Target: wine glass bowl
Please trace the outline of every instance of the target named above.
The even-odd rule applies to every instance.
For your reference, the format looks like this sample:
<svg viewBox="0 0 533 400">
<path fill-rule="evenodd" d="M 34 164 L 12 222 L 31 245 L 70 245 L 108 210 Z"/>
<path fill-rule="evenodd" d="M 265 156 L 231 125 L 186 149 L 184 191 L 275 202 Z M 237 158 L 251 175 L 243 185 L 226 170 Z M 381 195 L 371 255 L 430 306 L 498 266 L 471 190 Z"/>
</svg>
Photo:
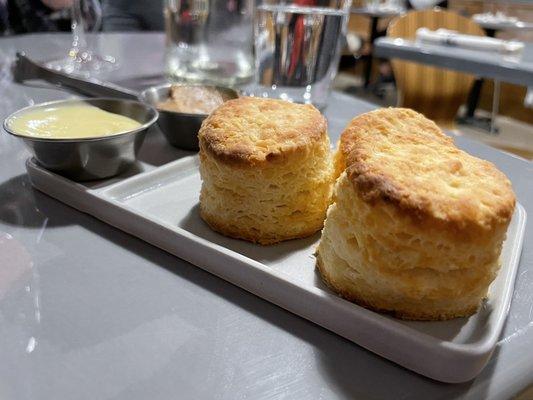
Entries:
<svg viewBox="0 0 533 400">
<path fill-rule="evenodd" d="M 96 32 L 100 29 L 102 18 L 102 12 L 100 4 L 98 0 L 73 0 L 71 8 L 72 45 L 66 57 L 51 61 L 46 64 L 46 67 L 59 71 L 70 74 L 88 77 L 96 75 L 116 69 L 118 65 L 115 58 L 109 55 L 101 55 L 94 50 L 96 46 L 96 36 L 91 34 L 87 35 L 87 33 Z"/>
</svg>

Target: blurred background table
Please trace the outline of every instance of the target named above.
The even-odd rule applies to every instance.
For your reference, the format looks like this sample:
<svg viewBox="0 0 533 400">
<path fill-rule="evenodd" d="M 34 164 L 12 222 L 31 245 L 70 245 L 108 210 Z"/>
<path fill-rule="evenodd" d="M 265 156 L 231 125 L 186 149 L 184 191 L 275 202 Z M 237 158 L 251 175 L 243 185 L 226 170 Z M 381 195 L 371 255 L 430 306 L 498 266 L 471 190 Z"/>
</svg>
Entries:
<svg viewBox="0 0 533 400">
<path fill-rule="evenodd" d="M 523 52 L 515 54 L 508 54 L 475 50 L 442 45 L 437 45 L 418 42 L 411 40 L 385 37 L 377 39 L 374 46 L 376 54 L 382 57 L 394 59 L 401 59 L 438 67 L 472 74 L 479 78 L 474 82 L 466 100 L 465 114 L 458 120 L 463 123 L 473 123 L 474 113 L 478 103 L 483 78 L 494 79 L 496 83 L 494 94 L 492 116 L 486 123 L 483 119 L 480 123 L 481 127 L 487 125 L 486 129 L 491 132 L 496 132 L 495 119 L 498 113 L 500 99 L 499 82 L 506 82 L 527 87 L 533 87 L 533 43 L 526 43 Z M 498 147 L 520 155 L 527 159 L 533 159 L 533 146 L 527 144 L 519 146 L 496 137 L 489 139 Z M 532 136 L 529 143 L 533 143 Z"/>
<path fill-rule="evenodd" d="M 525 86 L 533 86 L 533 43 L 525 43 L 523 54 L 509 54 L 481 51 L 451 46 L 437 45 L 417 42 L 412 40 L 399 39 L 385 37 L 375 40 L 375 51 L 378 56 L 386 58 L 397 58 L 473 74 L 484 77 Z"/>
<path fill-rule="evenodd" d="M 520 150 L 514 153 L 523 156 L 521 149 L 526 149 L 526 156 L 533 151 L 533 141 L 531 137 L 533 118 L 533 114 L 524 101 L 527 89 L 522 83 L 518 84 L 504 82 L 495 84 L 488 77 L 482 86 L 480 77 L 474 84 L 467 84 L 464 75 L 461 79 L 465 92 L 461 94 L 458 122 L 459 133 L 483 142 Z M 414 38 L 414 29 L 429 24 L 435 28 L 458 29 L 466 34 L 487 34 L 474 20 L 473 16 L 486 13 L 502 13 L 509 17 L 509 21 L 519 21 L 512 30 L 508 24 L 498 24 L 497 38 L 519 40 L 529 43 L 533 42 L 533 30 L 527 29 L 533 22 L 533 2 L 514 0 L 509 1 L 451 0 L 444 3 L 447 7 L 446 11 L 454 15 L 446 18 L 439 18 L 437 12 L 429 6 L 436 2 L 412 0 L 404 3 L 415 8 L 393 18 L 380 18 L 378 26 L 378 34 L 407 38 Z M 390 62 L 375 55 L 371 70 L 369 90 L 359 90 L 364 85 L 367 64 L 365 58 L 366 54 L 371 54 L 372 45 L 369 41 L 370 20 L 357 14 L 352 14 L 348 25 L 349 33 L 349 46 L 343 58 L 341 73 L 337 82 L 337 88 L 385 106 L 402 104 L 402 93 Z M 414 90 L 430 91 L 432 87 L 441 86 L 438 77 L 440 72 L 433 72 L 424 78 L 428 83 L 425 88 L 408 88 Z M 501 86 L 498 118 L 496 124 L 492 124 L 491 112 L 494 104 L 494 88 L 497 92 Z M 428 107 L 422 107 L 420 111 L 425 112 L 444 108 L 435 97 L 434 101 L 426 102 Z M 414 19 L 408 16 L 419 11 L 422 5 L 431 16 Z M 499 135 L 487 135 L 492 126 L 497 126 Z M 361 0 L 354 0 L 354 7 L 360 7 L 366 3 Z M 402 22 L 403 28 L 397 29 L 398 21 L 410 19 L 410 22 Z M 443 75 L 446 70 L 435 66 L 426 68 L 442 71 Z M 452 23 L 456 18 L 457 24 Z"/>
<path fill-rule="evenodd" d="M 476 21 L 485 31 L 489 37 L 495 37 L 498 32 L 503 31 L 524 31 L 533 30 L 533 23 L 520 21 L 515 22 L 495 21 Z"/>
<path fill-rule="evenodd" d="M 8 399 L 33 400 L 66 399 L 167 399 L 171 398 L 216 399 L 351 399 L 356 398 L 389 399 L 509 399 L 533 382 L 533 306 L 533 223 L 528 225 L 510 314 L 492 359 L 481 375 L 471 382 L 454 385 L 437 383 L 405 370 L 317 326 L 252 295 L 185 262 L 33 190 L 25 172 L 24 163 L 28 155 L 21 142 L 3 133 L 0 137 L 0 265 L 4 266 L 0 283 L 0 397 Z M 43 101 L 70 97 L 67 93 L 40 84 L 22 86 L 12 82 L 8 69 L 16 50 L 23 50 L 37 60 L 45 60 L 60 54 L 71 39 L 69 34 L 42 34 L 0 39 L 0 113 L 2 118 L 18 108 Z M 164 36 L 160 34 L 104 34 L 98 38 L 103 51 L 115 53 L 122 66 L 109 77 L 112 81 L 138 89 L 162 79 Z M 491 160 L 511 178 L 518 199 L 533 216 L 532 164 L 459 136 L 457 145 L 477 156 Z M 373 109 L 377 105 L 334 92 L 326 112 L 332 143 L 352 116 Z M 149 134 L 139 156 L 146 164 L 155 166 L 188 154 L 168 146 L 158 131 Z"/>
<path fill-rule="evenodd" d="M 374 55 L 373 54 L 372 46 L 378 35 L 378 23 L 380 19 L 394 17 L 406 11 L 402 9 L 382 8 L 376 7 L 372 8 L 364 7 L 352 7 L 351 14 L 362 16 L 370 19 L 369 36 L 370 51 L 365 57 L 364 79 L 363 84 L 364 88 L 368 87 L 370 83 L 373 59 Z"/>
<path fill-rule="evenodd" d="M 387 37 L 377 39 L 374 44 L 376 56 L 390 58 L 395 85 L 396 100 L 391 99 L 384 105 L 397 104 L 413 108 L 425 114 L 444 127 L 452 129 L 459 135 L 464 134 L 529 159 L 533 159 L 533 141 L 531 135 L 531 126 L 521 122 L 532 124 L 533 120 L 531 110 L 524 104 L 526 88 L 531 85 L 531 71 L 533 53 L 530 42 L 525 42 L 526 48 L 523 54 L 507 55 L 479 51 L 415 42 L 416 29 L 421 27 L 442 28 L 456 30 L 466 34 L 484 35 L 484 31 L 472 19 L 449 10 L 424 10 L 422 11 L 410 11 L 392 20 L 387 28 Z M 481 81 L 473 77 L 495 78 L 494 90 L 487 108 L 486 92 L 482 98 L 482 110 L 475 116 L 481 89 Z M 499 115 L 499 109 L 506 116 L 516 116 L 519 121 Z M 486 118 L 486 109 L 492 111 L 491 118 Z M 486 135 L 487 131 L 493 133 L 499 132 L 499 135 Z M 503 95 L 500 103 L 500 80 Z"/>
<path fill-rule="evenodd" d="M 500 32 L 505 31 L 509 31 L 516 33 L 533 30 L 533 23 L 518 20 L 516 21 L 499 21 L 478 19 L 474 18 L 474 20 L 485 32 L 488 37 L 495 37 Z M 475 112 L 478 106 L 484 79 L 481 77 L 476 79 L 468 98 L 467 103 L 466 110 L 464 118 L 466 123 L 476 123 Z"/>
</svg>

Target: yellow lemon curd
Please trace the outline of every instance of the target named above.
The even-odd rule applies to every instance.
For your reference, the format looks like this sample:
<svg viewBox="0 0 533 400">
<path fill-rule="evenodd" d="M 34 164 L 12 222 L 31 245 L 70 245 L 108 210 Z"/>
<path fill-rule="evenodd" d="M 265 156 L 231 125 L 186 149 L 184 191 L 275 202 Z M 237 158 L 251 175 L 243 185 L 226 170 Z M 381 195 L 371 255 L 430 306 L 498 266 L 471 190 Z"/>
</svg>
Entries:
<svg viewBox="0 0 533 400">
<path fill-rule="evenodd" d="M 24 136 L 55 139 L 72 139 L 107 136 L 114 135 L 135 129 L 141 126 L 140 123 L 131 118 L 109 112 L 93 106 L 80 104 L 82 105 L 52 106 L 42 109 L 25 112 L 15 117 L 9 122 L 9 126 L 16 134 Z"/>
</svg>

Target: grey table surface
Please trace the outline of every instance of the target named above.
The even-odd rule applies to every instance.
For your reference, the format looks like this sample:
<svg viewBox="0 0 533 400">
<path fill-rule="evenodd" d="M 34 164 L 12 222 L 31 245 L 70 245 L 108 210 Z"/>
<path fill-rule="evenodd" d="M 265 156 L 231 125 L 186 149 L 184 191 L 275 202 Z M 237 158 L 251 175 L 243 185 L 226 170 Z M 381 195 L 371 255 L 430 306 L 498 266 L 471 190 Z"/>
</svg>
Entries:
<svg viewBox="0 0 533 400">
<path fill-rule="evenodd" d="M 32 189 L 25 172 L 24 162 L 29 155 L 19 141 L 5 134 L 0 134 L 0 398 L 5 399 L 193 399 L 448 399 L 454 398 L 507 399 L 533 382 L 533 223 L 528 223 L 515 292 L 507 323 L 490 363 L 476 379 L 464 384 L 442 384 L 417 375 L 379 357 L 336 335 L 252 295 L 187 263 Z M 23 50 L 36 59 L 42 60 L 60 55 L 68 45 L 69 37 L 64 35 L 33 35 L 0 39 L 0 111 L 2 118 L 20 107 L 39 102 L 72 96 L 46 86 L 13 84 L 9 75 L 9 64 L 16 50 Z M 111 77 L 114 81 L 144 83 L 161 76 L 164 40 L 159 34 L 107 34 L 99 40 L 103 48 L 117 57 L 123 65 Z M 533 164 L 459 137 L 458 145 L 477 156 L 492 160 L 511 178 L 519 200 L 533 217 Z M 326 111 L 331 136 L 334 141 L 351 117 L 375 107 L 371 104 L 335 92 Z M 162 136 L 155 132 L 147 140 L 139 157 L 144 161 L 155 166 L 185 154 L 166 146 Z"/>
<path fill-rule="evenodd" d="M 475 50 L 453 46 L 429 44 L 405 39 L 383 37 L 376 40 L 374 46 L 376 56 L 387 58 L 397 58 L 473 74 L 481 77 L 494 79 L 523 86 L 533 86 L 533 43 L 526 42 L 523 52 L 516 54 L 507 54 Z"/>
</svg>

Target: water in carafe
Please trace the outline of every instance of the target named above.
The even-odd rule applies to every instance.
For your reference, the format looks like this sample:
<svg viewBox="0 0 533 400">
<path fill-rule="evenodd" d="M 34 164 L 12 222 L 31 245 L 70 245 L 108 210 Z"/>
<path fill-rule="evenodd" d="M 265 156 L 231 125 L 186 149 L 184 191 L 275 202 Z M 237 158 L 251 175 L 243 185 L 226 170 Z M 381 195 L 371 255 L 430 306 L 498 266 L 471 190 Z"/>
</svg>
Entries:
<svg viewBox="0 0 533 400">
<path fill-rule="evenodd" d="M 253 78 L 252 37 L 252 0 L 191 0 L 187 1 L 167 0 L 164 12 L 165 18 L 167 41 L 167 52 L 166 59 L 168 75 L 172 80 L 215 84 L 229 86 L 248 82 Z"/>
</svg>

